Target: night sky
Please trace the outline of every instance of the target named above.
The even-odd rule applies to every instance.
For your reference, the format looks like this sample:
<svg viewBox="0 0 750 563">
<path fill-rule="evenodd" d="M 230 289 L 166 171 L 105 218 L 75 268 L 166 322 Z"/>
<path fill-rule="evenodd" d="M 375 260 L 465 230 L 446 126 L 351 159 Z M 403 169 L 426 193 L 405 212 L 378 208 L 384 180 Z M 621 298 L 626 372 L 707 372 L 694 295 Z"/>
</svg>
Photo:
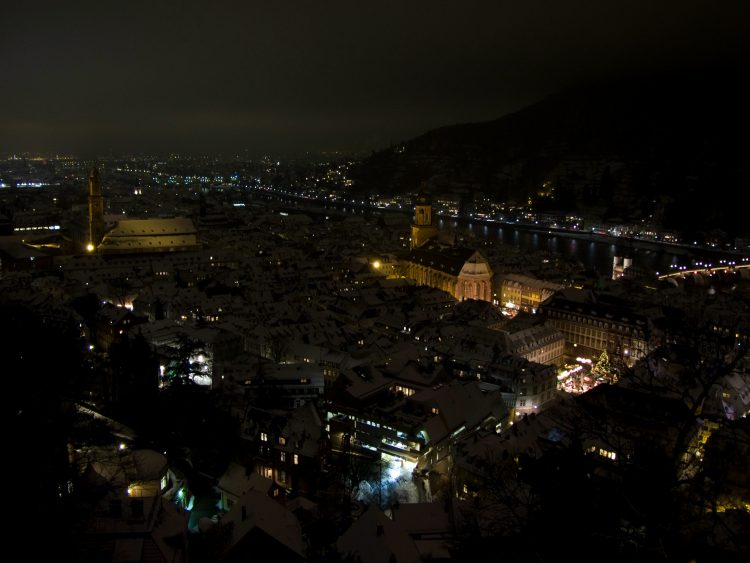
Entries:
<svg viewBox="0 0 750 563">
<path fill-rule="evenodd" d="M 84 154 L 163 152 L 212 153 L 334 151 L 366 151 L 382 148 L 442 125 L 494 119 L 581 80 L 749 60 L 747 0 L 706 1 L 638 0 L 413 1 L 192 1 L 3 1 L 0 7 L 0 152 L 41 151 Z"/>
</svg>

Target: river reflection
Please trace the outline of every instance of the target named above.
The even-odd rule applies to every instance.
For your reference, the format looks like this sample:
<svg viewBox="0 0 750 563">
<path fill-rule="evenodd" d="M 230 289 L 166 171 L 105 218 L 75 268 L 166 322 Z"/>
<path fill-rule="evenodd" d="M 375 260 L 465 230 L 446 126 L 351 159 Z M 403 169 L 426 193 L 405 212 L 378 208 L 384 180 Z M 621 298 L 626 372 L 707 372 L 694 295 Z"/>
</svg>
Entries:
<svg viewBox="0 0 750 563">
<path fill-rule="evenodd" d="M 464 231 L 477 238 L 492 240 L 515 247 L 523 251 L 545 251 L 569 256 L 579 261 L 586 269 L 595 270 L 603 274 L 611 272 L 615 256 L 628 256 L 632 258 L 634 266 L 649 272 L 668 273 L 680 267 L 689 268 L 700 262 L 718 264 L 720 259 L 730 257 L 734 260 L 741 260 L 735 255 L 701 249 L 695 251 L 691 249 L 671 246 L 653 246 L 624 240 L 621 244 L 614 244 L 610 242 L 590 240 L 593 235 L 583 234 L 580 238 L 573 235 L 537 232 L 511 226 L 481 225 L 474 222 L 440 218 L 437 223 L 440 230 Z"/>
<path fill-rule="evenodd" d="M 532 231 L 525 227 L 439 217 L 436 224 L 440 230 L 454 232 L 463 232 L 478 239 L 490 240 L 509 245 L 524 251 L 545 251 L 570 257 L 580 262 L 585 269 L 594 270 L 604 275 L 610 274 L 615 256 L 627 256 L 633 258 L 633 265 L 642 271 L 662 274 L 673 272 L 680 268 L 689 268 L 708 264 L 719 265 L 721 259 L 740 261 L 744 259 L 736 254 L 708 249 L 651 244 L 625 240 L 621 243 L 613 243 L 609 240 L 591 240 L 595 235 L 584 233 L 580 235 Z M 381 211 L 359 205 L 313 202 L 265 194 L 257 199 L 283 202 L 293 208 L 311 210 L 316 209 L 324 213 L 332 211 L 345 214 L 370 215 Z M 409 215 L 405 210 L 399 210 L 400 214 Z"/>
</svg>

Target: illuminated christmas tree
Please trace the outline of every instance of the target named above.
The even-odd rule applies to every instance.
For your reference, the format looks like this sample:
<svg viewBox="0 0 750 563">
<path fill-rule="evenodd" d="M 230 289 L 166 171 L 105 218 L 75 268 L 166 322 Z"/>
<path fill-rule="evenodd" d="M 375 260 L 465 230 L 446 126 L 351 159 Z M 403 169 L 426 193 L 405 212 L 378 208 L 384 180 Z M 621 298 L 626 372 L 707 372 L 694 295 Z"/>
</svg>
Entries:
<svg viewBox="0 0 750 563">
<path fill-rule="evenodd" d="M 597 361 L 592 368 L 591 371 L 592 376 L 599 382 L 610 381 L 615 383 L 616 379 L 606 350 L 603 350 Z"/>
</svg>

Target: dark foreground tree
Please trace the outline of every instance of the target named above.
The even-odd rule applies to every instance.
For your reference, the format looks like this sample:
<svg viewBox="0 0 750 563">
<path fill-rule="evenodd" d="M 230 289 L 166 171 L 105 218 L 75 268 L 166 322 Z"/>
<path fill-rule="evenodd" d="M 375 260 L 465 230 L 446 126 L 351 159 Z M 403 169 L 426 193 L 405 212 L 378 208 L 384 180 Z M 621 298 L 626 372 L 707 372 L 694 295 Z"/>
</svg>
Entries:
<svg viewBox="0 0 750 563">
<path fill-rule="evenodd" d="M 3 418 L 8 423 L 5 450 L 6 469 L 10 469 L 7 498 L 12 529 L 5 532 L 10 542 L 7 546 L 14 551 L 13 544 L 21 551 L 43 560 L 40 551 L 57 552 L 62 559 L 73 541 L 72 527 L 74 523 L 70 517 L 69 495 L 72 478 L 68 461 L 68 445 L 75 415 L 75 403 L 79 398 L 87 363 L 84 359 L 84 346 L 77 323 L 54 322 L 19 304 L 0 304 L 0 348 L 2 352 L 5 389 L 3 395 Z"/>
</svg>

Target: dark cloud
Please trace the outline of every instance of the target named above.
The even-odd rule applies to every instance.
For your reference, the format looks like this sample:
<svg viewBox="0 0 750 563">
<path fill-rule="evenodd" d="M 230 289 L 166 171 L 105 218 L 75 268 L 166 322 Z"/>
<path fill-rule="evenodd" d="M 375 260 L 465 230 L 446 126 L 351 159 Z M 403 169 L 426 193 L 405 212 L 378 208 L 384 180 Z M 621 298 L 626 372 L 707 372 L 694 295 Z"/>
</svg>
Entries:
<svg viewBox="0 0 750 563">
<path fill-rule="evenodd" d="M 230 151 L 248 148 L 252 150 L 368 150 L 414 136 L 430 128 L 457 122 L 493 119 L 580 80 L 630 73 L 743 60 L 748 54 L 743 0 L 719 2 L 536 0 L 525 2 L 492 1 L 308 2 L 246 0 L 242 2 L 169 1 L 6 3 L 0 9 L 0 150 L 145 150 Z"/>
</svg>

